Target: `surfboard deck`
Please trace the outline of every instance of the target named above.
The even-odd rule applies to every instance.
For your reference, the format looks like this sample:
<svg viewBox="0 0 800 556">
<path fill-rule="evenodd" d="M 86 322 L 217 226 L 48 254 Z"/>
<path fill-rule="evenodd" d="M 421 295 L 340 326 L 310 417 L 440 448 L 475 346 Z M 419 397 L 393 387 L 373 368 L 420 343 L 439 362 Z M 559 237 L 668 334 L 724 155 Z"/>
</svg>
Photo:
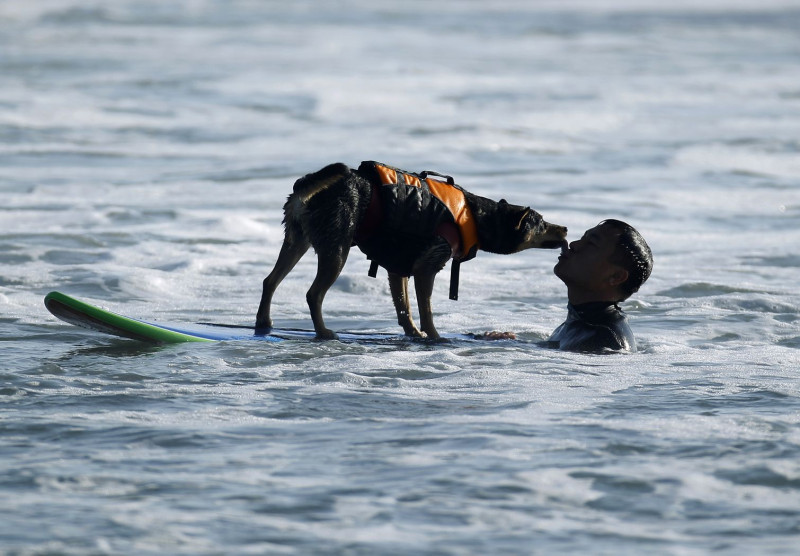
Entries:
<svg viewBox="0 0 800 556">
<path fill-rule="evenodd" d="M 156 344 L 169 344 L 191 342 L 208 342 L 250 340 L 272 342 L 279 342 L 289 340 L 315 340 L 315 331 L 309 330 L 272 328 L 267 334 L 256 333 L 255 327 L 213 323 L 178 324 L 153 322 L 125 316 L 96 306 L 54 290 L 45 296 L 44 303 L 49 312 L 61 320 L 80 327 L 110 335 Z M 339 340 L 345 342 L 393 343 L 416 341 L 405 336 L 379 333 L 339 332 Z M 474 341 L 473 335 L 448 335 L 447 339 Z"/>
</svg>

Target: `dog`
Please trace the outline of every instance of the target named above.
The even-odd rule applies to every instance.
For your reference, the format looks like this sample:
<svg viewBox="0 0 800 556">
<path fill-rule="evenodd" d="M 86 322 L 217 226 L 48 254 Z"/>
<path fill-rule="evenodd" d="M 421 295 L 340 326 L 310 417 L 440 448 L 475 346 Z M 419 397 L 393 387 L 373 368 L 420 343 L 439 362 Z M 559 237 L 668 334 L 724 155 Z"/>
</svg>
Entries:
<svg viewBox="0 0 800 556">
<path fill-rule="evenodd" d="M 436 275 L 452 257 L 451 298 L 457 299 L 458 268 L 461 262 L 471 259 L 480 250 L 507 255 L 531 248 L 560 248 L 566 245 L 567 228 L 545 222 L 540 214 L 530 208 L 509 204 L 504 199 L 498 202 L 472 194 L 456 185 L 451 177 L 433 172 L 409 173 L 378 162 L 365 161 L 356 171 L 341 163 L 332 164 L 297 180 L 284 206 L 285 238 L 274 268 L 265 279 L 256 319 L 256 333 L 267 333 L 272 327 L 270 307 L 275 290 L 311 246 L 319 257 L 317 274 L 306 296 L 317 339 L 337 339 L 336 334 L 325 326 L 321 308 L 324 297 L 342 270 L 352 245 L 358 246 L 372 262 L 369 274 L 374 277 L 378 264 L 386 269 L 399 324 L 408 337 L 435 339 L 440 337 L 433 323 L 431 296 Z M 411 316 L 407 279 L 413 275 L 421 325 L 418 329 Z"/>
</svg>

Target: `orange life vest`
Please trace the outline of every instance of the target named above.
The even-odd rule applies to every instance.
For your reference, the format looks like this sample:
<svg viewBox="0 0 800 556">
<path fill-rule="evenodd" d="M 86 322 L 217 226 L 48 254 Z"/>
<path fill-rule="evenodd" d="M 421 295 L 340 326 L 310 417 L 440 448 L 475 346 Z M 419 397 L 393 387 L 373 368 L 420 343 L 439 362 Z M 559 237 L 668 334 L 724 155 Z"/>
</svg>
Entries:
<svg viewBox="0 0 800 556">
<path fill-rule="evenodd" d="M 370 208 L 356 235 L 356 243 L 361 247 L 367 237 L 382 225 L 392 227 L 388 221 L 394 218 L 405 219 L 407 228 L 417 226 L 425 233 L 442 236 L 450 245 L 452 254 L 451 285 L 450 298 L 457 299 L 459 263 L 473 258 L 479 246 L 476 222 L 467 202 L 463 190 L 455 184 L 452 177 L 428 171 L 417 174 L 408 172 L 375 161 L 365 161 L 359 166 L 358 173 L 373 183 L 373 190 Z M 409 214 L 409 209 L 400 207 L 400 214 L 395 216 L 391 210 L 381 212 L 384 207 L 380 204 L 379 196 L 397 205 L 410 205 L 415 211 L 426 212 L 431 216 Z M 375 276 L 378 264 L 374 259 L 369 274 Z M 443 177 L 446 181 L 435 179 L 429 176 Z M 383 190 L 390 186 L 393 190 Z"/>
<path fill-rule="evenodd" d="M 467 204 L 463 190 L 455 184 L 452 177 L 429 171 L 422 172 L 418 174 L 408 172 L 380 163 L 372 161 L 364 161 L 359 168 L 359 173 L 364 174 L 365 167 L 372 167 L 379 178 L 381 185 L 405 185 L 420 188 L 427 188 L 433 196 L 442 202 L 452 216 L 459 232 L 459 248 L 454 257 L 462 261 L 474 257 L 474 252 L 478 245 L 477 227 L 472 212 Z M 428 176 L 444 177 L 446 181 L 437 180 Z"/>
</svg>

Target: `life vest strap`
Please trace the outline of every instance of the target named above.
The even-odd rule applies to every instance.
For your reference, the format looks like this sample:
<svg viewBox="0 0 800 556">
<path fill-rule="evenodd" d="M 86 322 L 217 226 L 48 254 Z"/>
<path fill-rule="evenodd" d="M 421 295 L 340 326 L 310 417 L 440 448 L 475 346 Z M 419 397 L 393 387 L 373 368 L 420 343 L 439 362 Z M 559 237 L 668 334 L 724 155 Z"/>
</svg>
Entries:
<svg viewBox="0 0 800 556">
<path fill-rule="evenodd" d="M 368 276 L 374 278 L 377 276 L 377 272 L 379 265 L 377 261 L 371 259 L 370 264 L 369 270 L 368 272 Z"/>
<path fill-rule="evenodd" d="M 449 298 L 452 300 L 458 300 L 459 274 L 460 276 L 460 261 L 457 259 L 453 259 L 451 265 L 451 273 L 449 293 Z"/>
<path fill-rule="evenodd" d="M 366 212 L 359 223 L 355 232 L 353 240 L 353 246 L 365 240 L 373 234 L 380 224 L 382 217 L 382 210 L 378 190 L 378 185 L 372 184 L 370 201 Z"/>
</svg>

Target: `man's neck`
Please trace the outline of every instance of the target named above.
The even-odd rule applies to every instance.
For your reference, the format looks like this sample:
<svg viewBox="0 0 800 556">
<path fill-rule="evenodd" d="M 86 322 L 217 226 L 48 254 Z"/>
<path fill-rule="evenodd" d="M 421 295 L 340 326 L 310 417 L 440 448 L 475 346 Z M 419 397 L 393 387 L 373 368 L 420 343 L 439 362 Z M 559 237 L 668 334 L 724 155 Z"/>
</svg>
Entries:
<svg viewBox="0 0 800 556">
<path fill-rule="evenodd" d="M 585 291 L 580 291 L 568 290 L 568 300 L 571 305 L 575 306 L 587 303 L 599 302 L 614 303 L 618 301 L 620 297 L 615 293 L 607 292 Z"/>
</svg>

